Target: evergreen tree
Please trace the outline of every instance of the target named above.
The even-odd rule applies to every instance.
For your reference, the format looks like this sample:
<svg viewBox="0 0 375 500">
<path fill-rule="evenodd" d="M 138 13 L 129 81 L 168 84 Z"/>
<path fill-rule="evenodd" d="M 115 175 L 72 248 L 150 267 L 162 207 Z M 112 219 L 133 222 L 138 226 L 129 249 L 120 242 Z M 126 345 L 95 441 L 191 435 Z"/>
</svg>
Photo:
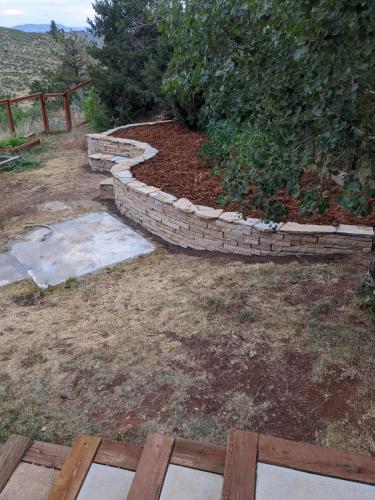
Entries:
<svg viewBox="0 0 375 500">
<path fill-rule="evenodd" d="M 31 85 L 32 92 L 62 92 L 88 78 L 87 66 L 89 58 L 87 53 L 85 40 L 75 33 L 70 33 L 66 34 L 60 31 L 57 40 L 59 41 L 60 49 L 57 54 L 61 61 L 59 67 L 55 70 L 48 70 L 44 71 L 42 80 L 35 80 Z"/>
<path fill-rule="evenodd" d="M 154 10 L 156 2 L 148 0 L 96 0 L 93 6 L 96 14 L 93 20 L 89 20 L 90 30 L 94 35 L 103 39 L 104 43 L 102 47 L 90 47 L 89 53 L 97 62 L 89 67 L 89 73 L 98 97 L 105 107 L 113 124 L 120 124 L 134 120 L 137 115 L 152 109 L 160 102 L 162 76 L 169 57 L 169 50 L 157 29 Z"/>
<path fill-rule="evenodd" d="M 52 19 L 50 23 L 50 27 L 49 34 L 55 39 L 57 38 L 60 32 L 60 31 L 57 26 L 56 22 L 53 20 Z"/>
</svg>

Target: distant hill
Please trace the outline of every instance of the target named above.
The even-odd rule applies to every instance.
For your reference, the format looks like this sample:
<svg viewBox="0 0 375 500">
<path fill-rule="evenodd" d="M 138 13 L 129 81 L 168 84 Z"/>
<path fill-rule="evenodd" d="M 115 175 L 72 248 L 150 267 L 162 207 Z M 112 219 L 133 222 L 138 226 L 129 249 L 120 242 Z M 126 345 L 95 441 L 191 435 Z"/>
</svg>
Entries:
<svg viewBox="0 0 375 500">
<path fill-rule="evenodd" d="M 48 32 L 50 28 L 50 24 L 25 24 L 21 25 L 15 26 L 12 28 L 15 29 L 25 32 L 32 33 L 44 33 Z M 57 27 L 60 29 L 64 29 L 65 32 L 86 32 L 86 27 L 67 27 L 63 25 L 57 23 Z"/>
<path fill-rule="evenodd" d="M 18 96 L 28 93 L 31 82 L 35 79 L 41 77 L 43 68 L 50 69 L 58 68 L 59 60 L 58 54 L 61 49 L 59 45 L 52 37 L 47 34 L 39 33 L 27 33 L 13 29 L 0 27 L 0 59 L 1 63 L 0 74 L 0 97 L 9 94 Z"/>
</svg>

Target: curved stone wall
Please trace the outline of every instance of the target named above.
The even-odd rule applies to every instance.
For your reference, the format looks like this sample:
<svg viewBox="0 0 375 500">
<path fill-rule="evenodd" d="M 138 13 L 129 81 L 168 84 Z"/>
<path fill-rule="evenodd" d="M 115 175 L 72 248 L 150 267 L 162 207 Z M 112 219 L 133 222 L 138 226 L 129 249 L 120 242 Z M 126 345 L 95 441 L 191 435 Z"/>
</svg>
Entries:
<svg viewBox="0 0 375 500">
<path fill-rule="evenodd" d="M 166 241 L 181 247 L 250 256 L 320 255 L 337 254 L 366 253 L 373 251 L 375 241 L 373 227 L 345 225 L 338 226 L 301 224 L 290 222 L 277 224 L 264 222 L 258 219 L 244 219 L 240 213 L 230 212 L 193 204 L 187 199 L 180 199 L 155 187 L 147 185 L 135 179 L 131 171 L 132 167 L 156 155 L 158 151 L 146 143 L 111 136 L 116 130 L 145 125 L 154 125 L 161 122 L 152 122 L 120 127 L 101 134 L 91 134 L 87 135 L 89 160 L 91 169 L 111 173 L 113 177 L 113 187 L 115 203 L 120 213 Z"/>
</svg>

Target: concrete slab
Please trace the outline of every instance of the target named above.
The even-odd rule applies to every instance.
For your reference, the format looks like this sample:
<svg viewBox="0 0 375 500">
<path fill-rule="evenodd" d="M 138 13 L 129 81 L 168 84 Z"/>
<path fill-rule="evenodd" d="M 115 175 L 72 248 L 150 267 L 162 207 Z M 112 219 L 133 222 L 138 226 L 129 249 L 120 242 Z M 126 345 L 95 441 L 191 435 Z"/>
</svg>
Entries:
<svg viewBox="0 0 375 500">
<path fill-rule="evenodd" d="M 0 253 L 0 286 L 4 286 L 21 280 L 29 277 L 26 270 L 15 257 L 8 252 L 3 252 L 5 253 Z"/>
<path fill-rule="evenodd" d="M 78 495 L 77 500 L 122 500 L 127 498 L 135 472 L 97 464 L 92 464 L 84 483 Z"/>
<path fill-rule="evenodd" d="M 36 465 L 21 462 L 16 469 L 9 480 L 4 489 L 0 494 L 0 500 L 37 500 L 46 499 L 58 473 L 57 470 Z"/>
<path fill-rule="evenodd" d="M 278 500 L 370 500 L 375 499 L 375 487 L 369 485 L 317 475 L 276 466 L 258 463 L 257 472 L 256 500 L 274 500 L 276 491 Z"/>
<path fill-rule="evenodd" d="M 221 496 L 223 481 L 223 476 L 211 473 L 174 465 L 169 465 L 162 490 L 160 500 L 220 500 Z"/>
<path fill-rule="evenodd" d="M 153 252 L 156 248 L 144 238 L 117 219 L 106 212 L 85 215 L 79 218 L 50 225 L 51 232 L 46 227 L 34 230 L 12 245 L 10 252 L 24 267 L 39 287 L 44 288 L 62 283 L 71 277 L 79 277 L 105 267 L 114 265 Z"/>
</svg>

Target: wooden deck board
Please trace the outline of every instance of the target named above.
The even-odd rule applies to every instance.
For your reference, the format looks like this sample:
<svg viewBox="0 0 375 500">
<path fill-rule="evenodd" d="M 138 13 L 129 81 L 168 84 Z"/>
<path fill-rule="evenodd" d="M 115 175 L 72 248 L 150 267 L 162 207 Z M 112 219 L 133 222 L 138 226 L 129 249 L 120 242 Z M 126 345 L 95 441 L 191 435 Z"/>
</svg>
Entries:
<svg viewBox="0 0 375 500">
<path fill-rule="evenodd" d="M 231 429 L 228 434 L 227 449 L 224 474 L 224 480 L 222 494 L 222 500 L 254 500 L 255 496 L 257 459 L 258 435 L 254 433 Z"/>
<path fill-rule="evenodd" d="M 154 433 L 149 435 L 145 444 L 127 500 L 158 500 L 161 492 L 164 480 L 168 467 L 174 444 L 174 438 L 164 435 Z"/>
<path fill-rule="evenodd" d="M 57 477 L 52 489 L 47 500 L 75 500 L 80 490 L 89 470 L 98 448 L 101 442 L 100 438 L 92 436 L 79 436 L 75 443 L 73 448 Z"/>
<path fill-rule="evenodd" d="M 14 471 L 17 467 L 26 451 L 30 446 L 32 444 L 32 440 L 26 437 L 15 435 L 11 435 L 1 448 L 0 453 L 0 492 L 3 490 L 9 479 Z"/>
<path fill-rule="evenodd" d="M 341 450 L 324 448 L 317 447 L 313 445 L 261 435 L 259 437 L 259 450 L 258 461 L 263 463 L 275 465 L 328 476 L 375 485 L 375 459 L 372 457 L 347 453 Z"/>
</svg>

